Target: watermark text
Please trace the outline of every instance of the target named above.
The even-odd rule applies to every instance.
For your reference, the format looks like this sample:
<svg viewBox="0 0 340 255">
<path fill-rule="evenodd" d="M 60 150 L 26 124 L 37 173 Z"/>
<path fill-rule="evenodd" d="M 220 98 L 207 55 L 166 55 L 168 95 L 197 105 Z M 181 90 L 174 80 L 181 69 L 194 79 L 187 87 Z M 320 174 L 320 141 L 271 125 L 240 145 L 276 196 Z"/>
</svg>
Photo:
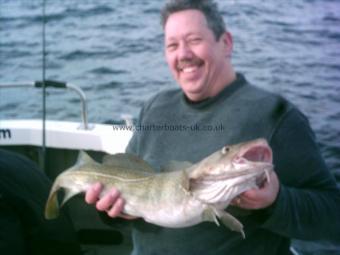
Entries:
<svg viewBox="0 0 340 255">
<path fill-rule="evenodd" d="M 154 124 L 132 125 L 114 125 L 113 128 L 114 131 L 122 131 L 145 132 L 162 132 L 166 131 L 173 132 L 222 132 L 224 131 L 224 127 L 222 123 L 213 125 L 214 124 L 194 124 L 190 125 L 178 124 L 169 124 L 165 123 L 163 124 Z"/>
</svg>

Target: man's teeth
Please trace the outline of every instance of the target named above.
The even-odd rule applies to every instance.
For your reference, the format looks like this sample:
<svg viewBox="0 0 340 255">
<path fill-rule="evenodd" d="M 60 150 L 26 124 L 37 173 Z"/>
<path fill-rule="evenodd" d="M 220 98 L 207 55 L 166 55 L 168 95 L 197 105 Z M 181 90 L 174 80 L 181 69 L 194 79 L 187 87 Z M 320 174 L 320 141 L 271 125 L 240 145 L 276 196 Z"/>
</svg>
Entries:
<svg viewBox="0 0 340 255">
<path fill-rule="evenodd" d="M 185 67 L 187 68 L 183 68 L 182 71 L 182 72 L 187 73 L 193 72 L 198 68 L 194 67 Z"/>
</svg>

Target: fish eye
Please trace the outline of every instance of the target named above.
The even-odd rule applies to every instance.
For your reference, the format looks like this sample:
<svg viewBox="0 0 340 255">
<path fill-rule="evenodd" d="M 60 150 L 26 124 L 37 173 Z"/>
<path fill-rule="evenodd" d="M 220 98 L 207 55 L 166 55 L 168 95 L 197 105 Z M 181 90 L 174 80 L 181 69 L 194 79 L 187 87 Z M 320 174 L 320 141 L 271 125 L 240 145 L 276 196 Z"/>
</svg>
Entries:
<svg viewBox="0 0 340 255">
<path fill-rule="evenodd" d="M 229 152 L 230 151 L 230 147 L 226 146 L 225 145 L 222 149 L 222 154 L 225 154 Z"/>
</svg>

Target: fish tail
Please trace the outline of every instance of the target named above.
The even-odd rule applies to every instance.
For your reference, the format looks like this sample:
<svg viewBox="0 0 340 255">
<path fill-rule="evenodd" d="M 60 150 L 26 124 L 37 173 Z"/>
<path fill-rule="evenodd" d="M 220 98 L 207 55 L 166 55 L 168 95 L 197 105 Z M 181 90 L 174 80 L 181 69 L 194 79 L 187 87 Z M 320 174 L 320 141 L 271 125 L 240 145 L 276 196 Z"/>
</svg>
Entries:
<svg viewBox="0 0 340 255">
<path fill-rule="evenodd" d="M 71 189 L 65 188 L 65 192 L 63 200 L 61 203 L 60 207 L 61 207 L 71 198 L 81 192 L 81 191 L 75 189 Z"/>
<path fill-rule="evenodd" d="M 54 219 L 58 217 L 60 208 L 71 198 L 78 194 L 82 192 L 82 190 L 75 187 L 72 188 L 64 186 L 60 186 L 60 182 L 56 181 L 52 188 L 45 207 L 45 218 L 48 219 Z M 64 196 L 62 201 L 60 205 L 59 204 L 58 196 L 58 192 L 60 188 L 64 189 Z"/>
<path fill-rule="evenodd" d="M 45 218 L 48 219 L 54 219 L 58 217 L 59 215 L 59 206 L 57 193 L 58 193 L 59 186 L 57 187 L 53 186 L 48 198 L 45 208 Z"/>
</svg>

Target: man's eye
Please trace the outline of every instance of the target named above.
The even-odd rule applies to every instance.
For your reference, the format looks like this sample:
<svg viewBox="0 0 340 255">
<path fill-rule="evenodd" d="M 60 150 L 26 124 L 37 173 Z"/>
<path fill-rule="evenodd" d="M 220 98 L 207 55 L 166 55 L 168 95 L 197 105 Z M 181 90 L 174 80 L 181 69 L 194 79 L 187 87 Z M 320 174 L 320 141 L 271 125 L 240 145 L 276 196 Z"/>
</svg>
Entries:
<svg viewBox="0 0 340 255">
<path fill-rule="evenodd" d="M 170 50 L 171 51 L 176 49 L 177 45 L 176 43 L 171 43 L 166 46 L 167 50 Z"/>
<path fill-rule="evenodd" d="M 192 44 L 197 44 L 201 42 L 201 38 L 192 38 L 188 41 Z"/>
</svg>

